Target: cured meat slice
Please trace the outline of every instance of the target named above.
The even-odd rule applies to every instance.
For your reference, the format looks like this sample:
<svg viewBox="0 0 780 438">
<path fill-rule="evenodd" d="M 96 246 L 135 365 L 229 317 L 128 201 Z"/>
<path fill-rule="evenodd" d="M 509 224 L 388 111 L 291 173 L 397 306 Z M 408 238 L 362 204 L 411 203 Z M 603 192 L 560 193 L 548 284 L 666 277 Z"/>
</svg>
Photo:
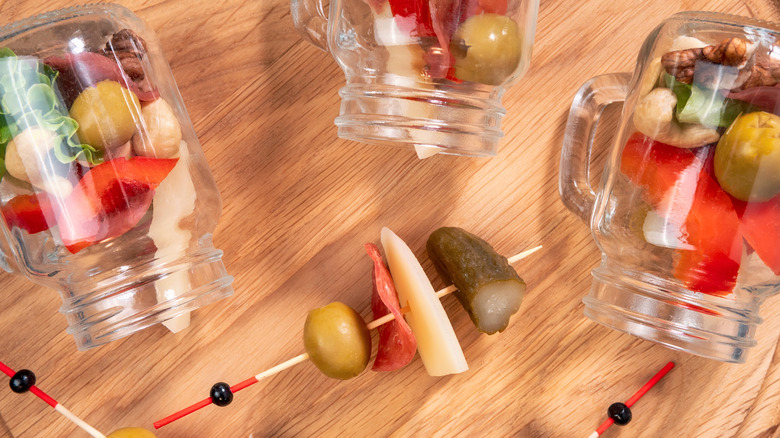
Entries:
<svg viewBox="0 0 780 438">
<path fill-rule="evenodd" d="M 377 246 L 368 242 L 365 247 L 367 253 L 373 261 L 374 267 L 372 274 L 373 286 L 371 306 L 374 319 L 378 319 L 390 313 L 394 314 L 394 321 L 378 326 L 379 336 L 378 352 L 371 370 L 377 371 L 393 371 L 401 368 L 411 362 L 414 357 L 417 346 L 416 340 L 409 326 L 403 318 L 396 290 L 389 271 L 385 265 Z"/>
</svg>

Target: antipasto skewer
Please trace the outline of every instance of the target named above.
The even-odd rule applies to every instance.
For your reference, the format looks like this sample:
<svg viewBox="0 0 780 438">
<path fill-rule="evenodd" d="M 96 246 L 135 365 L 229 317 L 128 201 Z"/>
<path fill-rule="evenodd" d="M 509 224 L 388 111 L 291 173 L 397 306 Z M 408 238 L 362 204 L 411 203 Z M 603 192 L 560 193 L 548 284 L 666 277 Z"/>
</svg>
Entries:
<svg viewBox="0 0 780 438">
<path fill-rule="evenodd" d="M 497 278 L 501 296 L 486 300 L 507 308 L 492 309 L 504 321 L 488 333 L 504 330 L 510 315 L 517 311 L 526 286 L 509 265 L 523 259 L 542 248 L 538 246 L 518 254 L 508 259 L 499 255 L 484 241 L 462 230 L 455 228 L 443 228 L 434 233 L 428 243 L 428 251 L 444 278 L 452 277 L 455 283 L 435 293 L 419 262 L 405 243 L 386 227 L 382 232 L 382 241 L 393 276 L 392 280 L 375 244 L 366 244 L 366 251 L 374 262 L 372 310 L 376 319 L 366 323 L 358 313 L 344 304 L 336 302 L 310 312 L 304 327 L 305 352 L 232 386 L 220 381 L 212 387 L 209 397 L 154 423 L 156 429 L 166 425 L 211 404 L 226 406 L 232 402 L 234 393 L 309 359 L 325 374 L 332 378 L 347 379 L 362 373 L 368 363 L 371 351 L 369 330 L 380 329 L 380 346 L 373 367 L 375 371 L 390 371 L 409 364 L 418 348 L 428 374 L 438 376 L 466 371 L 468 367 L 451 325 L 439 299 L 462 288 L 472 291 L 469 297 L 458 296 L 481 331 L 485 331 L 475 319 L 474 306 L 471 302 L 479 286 L 456 281 L 457 276 L 442 271 L 448 268 L 441 265 L 447 251 L 468 252 L 471 260 L 479 259 L 490 266 L 487 270 L 480 268 L 478 278 L 487 285 L 492 278 Z M 502 305 L 508 290 L 516 295 L 508 306 Z M 507 275 L 496 274 L 507 267 L 513 271 Z M 399 351 L 391 351 L 383 347 L 390 344 Z M 339 336 L 338 342 L 330 342 L 333 336 Z"/>
</svg>

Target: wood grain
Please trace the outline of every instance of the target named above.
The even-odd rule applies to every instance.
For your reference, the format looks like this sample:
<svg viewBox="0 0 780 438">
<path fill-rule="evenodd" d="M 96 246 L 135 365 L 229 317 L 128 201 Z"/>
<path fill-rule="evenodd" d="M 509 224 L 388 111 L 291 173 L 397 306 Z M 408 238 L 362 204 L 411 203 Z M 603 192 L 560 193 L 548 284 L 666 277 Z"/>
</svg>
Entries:
<svg viewBox="0 0 780 438">
<path fill-rule="evenodd" d="M 308 310 L 338 299 L 369 317 L 371 264 L 361 245 L 378 241 L 380 228 L 387 225 L 404 238 L 434 276 L 423 250 L 428 233 L 442 225 L 462 226 L 482 236 L 507 255 L 542 243 L 544 249 L 516 266 L 530 288 L 521 310 L 504 334 L 480 336 L 454 298 L 443 299 L 470 364 L 469 373 L 442 378 L 429 378 L 418 359 L 397 373 L 367 373 L 347 382 L 327 379 L 308 362 L 240 392 L 228 408 L 210 407 L 159 431 L 158 437 L 415 436 L 585 437 L 603 421 L 608 404 L 628 397 L 669 359 L 678 366 L 634 408 L 634 421 L 624 428 L 612 427 L 604 437 L 780 437 L 780 352 L 776 351 L 780 332 L 780 300 L 772 298 L 761 307 L 766 320 L 757 331 L 757 344 L 744 365 L 724 364 L 684 354 L 604 328 L 584 318 L 582 301 L 600 256 L 588 229 L 563 207 L 557 192 L 558 162 L 566 116 L 575 92 L 584 81 L 597 74 L 632 70 L 643 38 L 664 18 L 680 10 L 708 10 L 780 20 L 777 3 L 769 0 L 700 0 L 637 2 L 622 0 L 542 0 L 530 72 L 505 95 L 505 134 L 498 157 L 489 160 L 439 156 L 420 162 L 410 150 L 379 147 L 337 139 L 334 124 L 345 76 L 332 58 L 302 41 L 294 31 L 286 1 L 121 0 L 155 29 L 170 63 L 223 198 L 224 210 L 213 241 L 225 252 L 225 266 L 236 279 L 234 297 L 195 312 L 192 327 L 176 336 L 159 326 L 88 352 L 77 352 L 60 313 L 58 296 L 19 277 L 0 273 L 0 358 L 12 367 L 33 369 L 39 377 L 39 386 L 104 433 L 127 425 L 151 428 L 152 422 L 205 397 L 215 381 L 237 382 L 302 352 L 301 331 Z M 34 397 L 0 390 L 0 437 L 86 437 Z M 0 25 L 67 3 L 63 1 L 0 0 Z M 618 110 L 603 121 L 614 126 Z"/>
</svg>

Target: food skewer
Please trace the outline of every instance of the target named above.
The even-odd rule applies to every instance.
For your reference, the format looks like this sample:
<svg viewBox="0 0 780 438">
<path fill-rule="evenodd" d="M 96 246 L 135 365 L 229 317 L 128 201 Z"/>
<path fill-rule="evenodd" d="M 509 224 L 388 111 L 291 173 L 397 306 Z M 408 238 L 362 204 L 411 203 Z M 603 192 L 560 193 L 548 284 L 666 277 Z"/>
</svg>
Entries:
<svg viewBox="0 0 780 438">
<path fill-rule="evenodd" d="M 12 389 L 16 392 L 22 393 L 29 391 L 48 404 L 58 412 L 95 438 L 107 438 L 103 434 L 71 412 L 58 402 L 35 386 L 35 376 L 30 370 L 21 370 L 17 373 L 0 361 L 0 370 L 12 379 Z M 14 386 L 14 380 L 19 382 Z"/>
<path fill-rule="evenodd" d="M 603 433 L 613 424 L 624 425 L 631 421 L 632 416 L 630 408 L 662 378 L 675 366 L 675 362 L 669 362 L 644 385 L 630 398 L 624 403 L 614 403 L 608 408 L 608 418 L 587 438 L 597 438 Z"/>
<path fill-rule="evenodd" d="M 213 403 L 219 406 L 227 406 L 232 400 L 234 393 L 254 384 L 265 378 L 269 377 L 309 359 L 308 353 L 303 353 L 292 358 L 239 383 L 232 386 L 222 382 L 215 384 L 211 390 L 211 396 L 154 423 L 154 428 L 158 429 Z M 394 313 L 389 313 L 366 324 L 367 330 L 372 330 L 395 319 Z M 515 255 L 507 259 L 508 263 L 512 264 L 532 254 L 543 247 L 540 245 Z M 451 285 L 436 292 L 436 297 L 439 299 L 456 291 L 455 285 Z M 401 313 L 407 314 L 410 310 L 408 305 L 401 308 Z"/>
</svg>

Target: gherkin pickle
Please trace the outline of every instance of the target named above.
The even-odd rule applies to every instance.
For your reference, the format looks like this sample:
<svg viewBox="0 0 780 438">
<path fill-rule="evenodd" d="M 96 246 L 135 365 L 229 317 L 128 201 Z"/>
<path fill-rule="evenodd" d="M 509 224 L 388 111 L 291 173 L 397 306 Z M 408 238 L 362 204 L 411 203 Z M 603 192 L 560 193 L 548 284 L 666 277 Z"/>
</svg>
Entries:
<svg viewBox="0 0 780 438">
<path fill-rule="evenodd" d="M 323 307 L 310 311 L 304 324 L 304 346 L 310 360 L 328 377 L 344 380 L 357 376 L 367 367 L 371 352 L 371 340 L 369 331 L 363 319 L 354 309 L 340 302 L 333 302 Z"/>
<path fill-rule="evenodd" d="M 509 263 L 506 257 L 499 254 L 485 241 L 474 235 L 456 227 L 443 227 L 433 232 L 427 242 L 427 252 L 442 279 L 455 285 L 458 290 L 454 293 L 479 331 L 489 334 L 503 331 L 507 327 L 510 318 L 519 308 L 525 293 L 526 285 Z"/>
<path fill-rule="evenodd" d="M 722 136 L 716 147 L 714 159 L 714 169 L 717 180 L 726 192 L 743 201 L 766 201 L 780 193 L 780 116 L 765 112 L 754 112 L 739 116 Z"/>
</svg>

